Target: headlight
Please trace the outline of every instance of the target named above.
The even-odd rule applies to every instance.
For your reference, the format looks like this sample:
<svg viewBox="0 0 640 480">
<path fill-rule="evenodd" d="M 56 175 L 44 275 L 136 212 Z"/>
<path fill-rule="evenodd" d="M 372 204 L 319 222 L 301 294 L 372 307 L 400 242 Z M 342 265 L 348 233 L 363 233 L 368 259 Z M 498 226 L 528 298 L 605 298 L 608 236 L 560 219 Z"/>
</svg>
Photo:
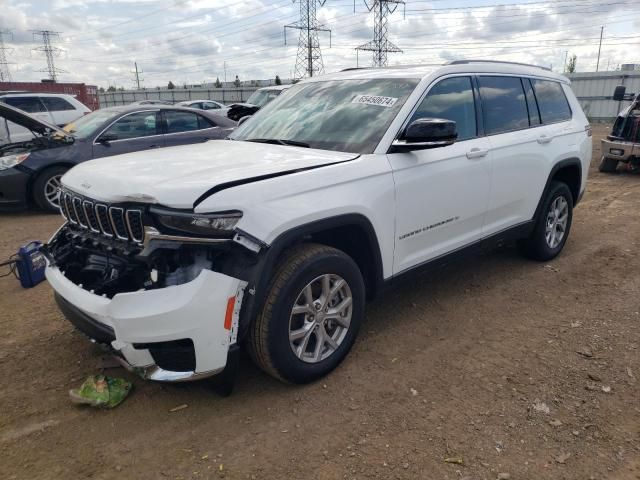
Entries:
<svg viewBox="0 0 640 480">
<path fill-rule="evenodd" d="M 152 210 L 161 225 L 172 230 L 200 236 L 212 237 L 221 236 L 231 236 L 232 232 L 236 225 L 242 217 L 242 213 L 237 211 L 232 212 L 205 214 L 198 214 L 166 211 L 157 209 Z"/>
<path fill-rule="evenodd" d="M 0 170 L 4 170 L 12 167 L 24 161 L 29 157 L 30 153 L 20 153 L 22 154 L 17 154 L 0 157 Z"/>
</svg>

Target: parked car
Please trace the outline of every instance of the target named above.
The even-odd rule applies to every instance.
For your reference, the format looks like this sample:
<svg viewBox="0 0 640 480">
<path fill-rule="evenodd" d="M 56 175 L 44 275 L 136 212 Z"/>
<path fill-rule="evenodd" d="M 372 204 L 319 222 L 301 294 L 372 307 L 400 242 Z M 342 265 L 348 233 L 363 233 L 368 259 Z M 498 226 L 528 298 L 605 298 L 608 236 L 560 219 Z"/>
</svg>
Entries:
<svg viewBox="0 0 640 480">
<path fill-rule="evenodd" d="M 238 121 L 244 117 L 251 116 L 261 108 L 280 95 L 282 92 L 291 87 L 291 85 L 283 85 L 279 86 L 273 86 L 261 88 L 257 90 L 248 98 L 246 103 L 237 103 L 230 105 L 227 115 L 231 120 Z"/>
<path fill-rule="evenodd" d="M 242 345 L 265 372 L 287 382 L 300 383 L 315 380 L 338 366 L 353 345 L 364 316 L 365 299 L 374 297 L 381 287 L 417 269 L 431 267 L 497 242 L 517 239 L 521 251 L 532 259 L 548 262 L 562 251 L 570 232 L 573 209 L 584 194 L 592 150 L 590 126 L 565 77 L 539 67 L 486 61 L 463 61 L 437 67 L 359 69 L 303 80 L 234 131 L 230 140 L 120 156 L 78 166 L 63 176 L 62 213 L 67 221 L 46 246 L 47 276 L 61 310 L 83 333 L 114 350 L 123 363 L 150 379 L 170 381 L 198 379 L 234 368 L 238 349 Z"/>
<path fill-rule="evenodd" d="M 84 161 L 125 153 L 207 141 L 211 139 L 225 138 L 235 128 L 235 123 L 224 117 L 207 112 L 200 112 L 180 107 L 142 106 L 125 106 L 101 109 L 68 124 L 63 131 L 56 129 L 54 134 L 64 136 L 64 141 L 44 142 L 40 140 L 13 143 L 3 147 L 7 151 L 22 147 L 23 153 L 10 159 L 0 157 L 0 207 L 24 208 L 32 202 L 42 209 L 55 212 L 59 211 L 58 192 L 61 177 L 73 166 Z M 13 108 L 0 103 L 0 113 L 4 112 L 7 120 L 22 125 L 39 137 L 51 137 L 50 130 L 52 126 Z"/>
<path fill-rule="evenodd" d="M 217 114 L 226 116 L 228 112 L 229 107 L 219 102 L 211 100 L 191 100 L 177 103 L 176 105 L 185 107 L 211 111 Z"/>
<path fill-rule="evenodd" d="M 611 173 L 616 171 L 619 163 L 624 163 L 629 171 L 640 171 L 640 94 L 626 94 L 626 86 L 617 86 L 612 99 L 619 101 L 627 101 L 631 102 L 618 116 L 614 124 L 610 135 L 600 141 L 603 155 L 598 169 L 602 172 Z"/>
<path fill-rule="evenodd" d="M 0 102 L 12 106 L 28 113 L 38 119 L 61 127 L 91 112 L 91 110 L 71 95 L 61 94 L 37 93 L 13 93 L 0 94 Z M 15 124 L 9 124 L 9 130 L 14 141 L 28 140 L 31 136 L 29 131 Z"/>
</svg>

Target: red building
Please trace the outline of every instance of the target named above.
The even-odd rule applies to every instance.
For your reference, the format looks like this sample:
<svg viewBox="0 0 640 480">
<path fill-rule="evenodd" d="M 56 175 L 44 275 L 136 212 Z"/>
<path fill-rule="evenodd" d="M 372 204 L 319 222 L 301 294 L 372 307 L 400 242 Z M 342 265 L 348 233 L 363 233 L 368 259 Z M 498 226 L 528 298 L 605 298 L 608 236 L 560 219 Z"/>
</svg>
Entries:
<svg viewBox="0 0 640 480">
<path fill-rule="evenodd" d="M 48 81 L 40 82 L 0 82 L 0 92 L 5 91 L 19 91 L 45 93 L 60 93 L 74 96 L 91 110 L 95 110 L 99 108 L 99 100 L 97 86 L 88 85 L 81 83 L 56 83 Z"/>
</svg>

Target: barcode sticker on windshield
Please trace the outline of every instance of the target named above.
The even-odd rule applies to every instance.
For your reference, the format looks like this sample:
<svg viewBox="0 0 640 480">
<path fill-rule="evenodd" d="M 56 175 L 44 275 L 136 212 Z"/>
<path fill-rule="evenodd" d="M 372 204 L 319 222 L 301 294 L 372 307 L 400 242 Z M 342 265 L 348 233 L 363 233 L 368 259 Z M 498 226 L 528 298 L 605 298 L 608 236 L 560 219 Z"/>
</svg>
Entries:
<svg viewBox="0 0 640 480">
<path fill-rule="evenodd" d="M 379 106 L 386 107 L 391 107 L 397 102 L 398 98 L 381 96 L 367 95 L 356 95 L 356 96 L 351 103 L 363 104 Z"/>
</svg>

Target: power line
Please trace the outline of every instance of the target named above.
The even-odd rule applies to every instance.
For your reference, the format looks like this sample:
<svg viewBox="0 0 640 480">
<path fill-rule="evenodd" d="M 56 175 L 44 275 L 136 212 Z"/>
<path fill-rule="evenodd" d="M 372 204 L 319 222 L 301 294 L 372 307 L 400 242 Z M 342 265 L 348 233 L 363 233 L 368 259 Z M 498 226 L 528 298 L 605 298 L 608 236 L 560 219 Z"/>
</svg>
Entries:
<svg viewBox="0 0 640 480">
<path fill-rule="evenodd" d="M 51 42 L 52 38 L 59 38 L 59 32 L 44 30 L 39 30 L 37 31 L 32 31 L 34 39 L 41 37 L 44 46 L 33 49 L 35 50 L 44 52 L 47 62 L 47 68 L 39 71 L 48 73 L 50 81 L 57 82 L 57 73 L 66 73 L 66 71 L 56 68 L 54 62 L 54 56 L 56 56 L 62 51 L 58 48 L 52 46 Z"/>
<path fill-rule="evenodd" d="M 300 17 L 298 21 L 284 26 L 284 42 L 286 46 L 286 34 L 287 28 L 295 29 L 300 31 L 295 68 L 294 78 L 299 79 L 305 77 L 312 77 L 316 74 L 320 74 L 324 73 L 324 68 L 318 35 L 318 32 L 329 32 L 331 45 L 331 30 L 317 23 L 317 6 L 323 6 L 326 0 L 298 0 L 300 7 Z"/>
<path fill-rule="evenodd" d="M 10 30 L 0 31 L 0 81 L 7 82 L 12 81 L 11 73 L 8 67 L 9 63 L 6 56 L 6 52 L 13 50 L 5 46 L 4 41 L 4 36 L 11 36 L 12 34 Z"/>
<path fill-rule="evenodd" d="M 374 10 L 374 36 L 373 40 L 365 44 L 356 47 L 356 51 L 369 51 L 373 52 L 373 67 L 383 67 L 387 65 L 387 53 L 402 53 L 401 49 L 388 40 L 388 16 L 394 12 L 399 5 L 405 5 L 404 0 L 374 0 L 371 6 L 364 0 L 365 4 L 370 11 Z M 354 11 L 355 9 L 355 0 L 354 1 Z"/>
</svg>

